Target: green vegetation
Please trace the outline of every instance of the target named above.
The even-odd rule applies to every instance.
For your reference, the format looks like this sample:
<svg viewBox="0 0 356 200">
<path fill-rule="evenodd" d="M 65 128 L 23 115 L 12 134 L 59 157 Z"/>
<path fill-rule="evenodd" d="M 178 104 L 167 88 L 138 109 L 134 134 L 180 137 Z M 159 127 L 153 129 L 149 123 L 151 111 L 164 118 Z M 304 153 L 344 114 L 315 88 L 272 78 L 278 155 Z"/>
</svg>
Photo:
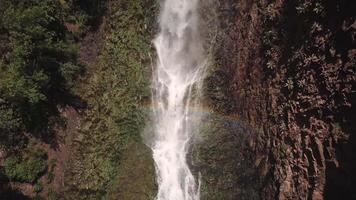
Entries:
<svg viewBox="0 0 356 200">
<path fill-rule="evenodd" d="M 0 149 L 5 152 L 6 158 L 4 164 L 4 180 L 24 182 L 32 184 L 34 194 L 44 190 L 48 199 L 58 199 L 63 195 L 48 187 L 54 179 L 54 164 L 50 161 L 47 166 L 47 155 L 36 151 L 32 152 L 31 148 L 37 149 L 29 141 L 45 142 L 50 144 L 55 143 L 54 133 L 56 128 L 63 125 L 60 115 L 61 108 L 81 104 L 88 104 L 87 109 L 82 112 L 83 116 L 77 133 L 66 138 L 67 146 L 72 149 L 68 166 L 68 175 L 65 179 L 68 186 L 65 197 L 71 199 L 101 199 L 110 191 L 109 199 L 128 194 L 120 194 L 116 189 L 127 174 L 128 166 L 122 163 L 124 158 L 128 163 L 135 163 L 138 159 L 145 167 L 141 169 L 147 182 L 134 187 L 143 192 L 143 196 L 154 196 L 154 173 L 152 160 L 147 158 L 150 152 L 140 141 L 140 133 L 145 125 L 146 111 L 143 106 L 149 97 L 149 71 L 151 63 L 150 52 L 152 48 L 150 44 L 153 26 L 157 5 L 149 1 L 140 0 L 112 2 L 107 6 L 106 1 L 94 0 L 89 1 L 77 0 L 34 0 L 24 1 L 0 0 Z M 78 61 L 80 43 L 87 32 L 103 28 L 104 39 L 100 56 L 83 77 L 83 83 L 78 86 L 76 80 L 87 68 Z M 106 7 L 110 7 L 104 27 L 99 27 L 101 19 Z M 133 147 L 138 157 L 127 160 Z M 41 186 L 37 180 L 45 174 L 46 182 Z M 42 192 L 34 197 L 41 199 Z M 80 99 L 86 99 L 85 103 Z"/>
<path fill-rule="evenodd" d="M 65 72 L 67 67 L 73 56 L 73 47 L 64 41 L 63 31 L 56 30 L 51 26 L 61 27 L 55 8 L 53 1 L 43 1 L 39 2 L 33 1 L 29 1 L 33 4 L 27 3 L 10 3 L 4 13 L 2 23 L 3 27 L 9 35 L 10 45 L 10 50 L 5 56 L 2 61 L 1 86 L 1 90 L 5 98 L 20 103 L 36 104 L 47 99 L 55 89 L 65 88 L 65 82 L 60 79 L 71 79 L 74 73 L 61 73 L 63 68 Z M 74 67 L 73 71 L 77 71 L 79 67 Z"/>
<path fill-rule="evenodd" d="M 20 130 L 21 132 L 23 128 L 23 122 L 18 112 L 15 111 L 15 108 L 13 108 L 0 97 L 0 148 L 3 147 L 7 147 L 11 146 L 15 144 L 18 146 L 23 146 L 23 135 L 19 134 Z"/>
<path fill-rule="evenodd" d="M 48 188 L 47 195 L 47 199 L 50 200 L 58 200 L 60 199 L 60 195 L 52 188 Z"/>
<path fill-rule="evenodd" d="M 143 143 L 138 141 L 140 139 L 132 139 L 127 142 L 127 148 L 122 152 L 120 160 L 120 164 L 117 168 L 117 174 L 107 195 L 108 199 L 124 199 L 147 200 L 154 200 L 156 195 L 157 188 L 156 187 L 154 166 L 150 149 L 146 147 Z"/>
<path fill-rule="evenodd" d="M 25 157 L 17 156 L 11 156 L 6 159 L 4 163 L 4 167 L 6 176 L 10 178 L 9 179 L 22 182 L 34 183 L 45 171 L 47 167 L 46 161 L 46 157 L 47 157 L 46 153 L 41 149 L 35 148 L 37 149 L 32 150 L 30 148 L 31 152 Z"/>
<path fill-rule="evenodd" d="M 77 78 L 85 69 L 83 64 L 78 61 L 79 43 L 89 29 L 96 26 L 100 15 L 104 12 L 105 1 L 94 0 L 90 1 L 70 0 L 55 1 L 51 0 L 30 0 L 26 1 L 12 0 L 0 0 L 0 153 L 6 156 L 3 167 L 1 165 L 1 181 L 0 190 L 10 181 L 26 182 L 33 184 L 45 173 L 47 168 L 46 153 L 28 142 L 33 141 L 48 143 L 52 146 L 56 143 L 54 136 L 54 129 L 64 125 L 59 109 L 68 105 L 77 105 L 80 100 L 75 94 L 74 87 Z M 48 184 L 54 179 L 53 165 L 49 165 Z M 38 182 L 34 187 L 34 193 L 39 191 Z"/>
<path fill-rule="evenodd" d="M 48 137 L 53 124 L 48 118 L 58 115 L 57 105 L 67 105 L 72 103 L 74 95 L 72 89 L 76 78 L 83 70 L 83 65 L 77 61 L 79 47 L 78 42 L 85 31 L 96 24 L 99 15 L 104 12 L 105 1 L 98 1 L 94 0 L 89 2 L 65 0 L 58 1 L 46 0 L 13 1 L 8 0 L 1 0 L 0 19 L 0 115 L 1 119 L 0 126 L 0 146 L 8 148 L 18 144 L 22 132 L 28 132 L 41 137 Z"/>
<path fill-rule="evenodd" d="M 37 194 L 38 193 L 42 191 L 43 189 L 40 183 L 38 181 L 33 187 L 33 192 Z"/>
<path fill-rule="evenodd" d="M 36 0 L 24 1 L 10 1 L 6 0 L 2 2 L 3 6 L 0 15 L 0 36 L 1 40 L 0 47 L 0 111 L 1 115 L 0 134 L 2 147 L 9 147 L 23 143 L 17 140 L 23 138 L 21 132 L 28 132 L 41 137 L 47 137 L 50 130 L 48 117 L 56 115 L 58 104 L 68 104 L 68 98 L 71 94 L 74 79 L 78 74 L 82 67 L 76 60 L 77 45 L 75 45 L 74 37 L 69 33 L 62 21 L 63 15 L 61 7 L 54 1 L 48 0 L 40 1 Z"/>
<path fill-rule="evenodd" d="M 87 100 L 88 108 L 85 112 L 77 134 L 74 138 L 70 138 L 68 142 L 73 149 L 68 175 L 66 179 L 67 186 L 67 195 L 72 199 L 100 199 L 107 194 L 107 191 L 120 187 L 113 183 L 121 180 L 122 174 L 128 174 L 126 167 L 120 167 L 123 163 L 123 154 L 127 153 L 131 143 L 137 144 L 141 140 L 140 133 L 145 125 L 146 112 L 143 107 L 149 96 L 149 71 L 151 63 L 149 55 L 151 50 L 150 41 L 152 33 L 147 27 L 153 27 L 153 15 L 155 7 L 151 1 L 133 0 L 126 0 L 109 4 L 110 12 L 105 22 L 106 36 L 102 46 L 101 55 L 89 71 L 95 73 L 90 73 L 80 89 L 82 98 Z M 137 149 L 148 156 L 147 148 Z M 114 194 L 107 198 L 117 199 Z M 133 159 L 142 159 L 142 157 L 133 157 Z M 131 184 L 135 184 L 136 180 L 131 180 Z M 153 166 L 150 161 L 146 164 Z M 152 177 L 152 185 L 155 185 Z M 142 186 L 147 183 L 140 183 Z"/>
<path fill-rule="evenodd" d="M 211 113 L 204 118 L 201 128 L 199 141 L 193 149 L 193 163 L 199 170 L 201 185 L 201 198 L 212 200 L 228 200 L 236 199 L 236 195 L 241 199 L 250 199 L 248 200 L 260 199 L 258 192 L 260 189 L 261 185 L 258 181 L 258 176 L 255 169 L 255 163 L 253 163 L 253 157 L 248 155 L 253 155 L 248 146 L 249 139 L 254 136 L 254 131 L 246 124 L 237 119 L 217 114 Z"/>
<path fill-rule="evenodd" d="M 48 167 L 48 172 L 46 176 L 46 180 L 47 184 L 49 184 L 53 181 L 55 177 L 54 170 L 56 166 L 56 161 L 55 159 L 51 159 L 49 162 Z"/>
</svg>

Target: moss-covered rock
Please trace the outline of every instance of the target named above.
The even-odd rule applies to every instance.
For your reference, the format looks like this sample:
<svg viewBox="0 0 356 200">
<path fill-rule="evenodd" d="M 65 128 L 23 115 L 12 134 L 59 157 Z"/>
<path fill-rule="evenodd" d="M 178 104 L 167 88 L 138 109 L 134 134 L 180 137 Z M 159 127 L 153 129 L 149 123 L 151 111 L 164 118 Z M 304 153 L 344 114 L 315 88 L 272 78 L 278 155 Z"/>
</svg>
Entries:
<svg viewBox="0 0 356 200">
<path fill-rule="evenodd" d="M 147 200 L 153 200 L 156 194 L 156 189 L 155 174 L 154 165 L 152 157 L 152 153 L 150 149 L 138 139 L 131 139 L 128 143 L 127 148 L 123 151 L 118 168 L 118 173 L 113 184 L 112 188 L 108 194 L 108 199 L 116 200 L 117 199 L 124 199 Z"/>
</svg>

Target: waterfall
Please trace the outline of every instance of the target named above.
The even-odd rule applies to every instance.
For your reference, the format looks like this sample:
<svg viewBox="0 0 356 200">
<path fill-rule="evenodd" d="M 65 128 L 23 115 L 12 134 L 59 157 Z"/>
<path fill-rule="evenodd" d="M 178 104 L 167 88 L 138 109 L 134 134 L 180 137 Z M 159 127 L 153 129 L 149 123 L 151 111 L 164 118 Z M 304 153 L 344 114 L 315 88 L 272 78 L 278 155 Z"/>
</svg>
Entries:
<svg viewBox="0 0 356 200">
<path fill-rule="evenodd" d="M 199 21 L 198 8 L 199 0 L 164 0 L 161 5 L 161 12 L 159 18 L 160 31 L 154 41 L 154 43 L 157 53 L 157 63 L 154 69 L 152 80 L 153 116 L 154 130 L 154 137 L 151 147 L 155 164 L 157 178 L 158 188 L 157 200 L 199 200 L 199 181 L 195 179 L 187 163 L 187 156 L 192 137 L 198 128 L 199 120 L 199 115 L 195 114 L 193 107 L 197 102 L 197 98 L 205 68 L 205 61 L 203 47 L 199 32 Z"/>
</svg>

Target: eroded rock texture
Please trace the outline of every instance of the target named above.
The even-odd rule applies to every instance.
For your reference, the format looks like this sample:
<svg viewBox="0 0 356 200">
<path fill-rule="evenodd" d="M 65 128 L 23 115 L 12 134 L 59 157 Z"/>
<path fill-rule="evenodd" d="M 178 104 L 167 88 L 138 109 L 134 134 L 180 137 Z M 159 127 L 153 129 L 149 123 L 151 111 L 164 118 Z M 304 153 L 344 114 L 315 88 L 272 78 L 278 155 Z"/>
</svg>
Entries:
<svg viewBox="0 0 356 200">
<path fill-rule="evenodd" d="M 221 0 L 218 5 L 220 23 L 215 58 L 216 69 L 207 80 L 207 89 L 211 107 L 216 111 L 237 119 L 252 128 L 255 133 L 247 136 L 239 146 L 249 160 L 247 168 L 255 170 L 255 185 L 257 195 L 247 195 L 246 199 L 256 198 L 265 199 L 356 199 L 356 165 L 355 118 L 355 61 L 355 37 L 356 25 L 354 9 L 355 5 L 354 1 L 342 1 L 300 0 L 251 1 Z M 238 178 L 230 188 L 242 188 L 247 185 Z M 238 198 L 242 193 L 238 193 L 233 199 Z M 232 168 L 239 169 L 238 165 L 233 165 Z"/>
</svg>

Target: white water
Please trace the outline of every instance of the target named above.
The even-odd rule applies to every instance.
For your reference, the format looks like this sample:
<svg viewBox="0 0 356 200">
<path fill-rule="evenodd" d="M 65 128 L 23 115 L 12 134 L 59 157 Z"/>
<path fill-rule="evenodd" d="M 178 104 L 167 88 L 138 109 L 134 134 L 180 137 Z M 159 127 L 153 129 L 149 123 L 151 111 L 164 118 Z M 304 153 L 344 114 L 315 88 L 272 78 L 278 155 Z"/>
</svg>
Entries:
<svg viewBox="0 0 356 200">
<path fill-rule="evenodd" d="M 190 140 L 197 128 L 199 121 L 199 116 L 193 116 L 190 108 L 194 106 L 196 102 L 200 84 L 205 69 L 203 50 L 198 27 L 199 19 L 197 11 L 199 0 L 163 0 L 162 5 L 161 12 L 159 20 L 160 32 L 155 39 L 154 42 L 158 58 L 153 77 L 153 106 L 154 138 L 151 146 L 156 169 L 158 188 L 157 200 L 199 200 L 199 183 L 192 174 L 187 163 L 187 153 L 191 142 Z"/>
</svg>

